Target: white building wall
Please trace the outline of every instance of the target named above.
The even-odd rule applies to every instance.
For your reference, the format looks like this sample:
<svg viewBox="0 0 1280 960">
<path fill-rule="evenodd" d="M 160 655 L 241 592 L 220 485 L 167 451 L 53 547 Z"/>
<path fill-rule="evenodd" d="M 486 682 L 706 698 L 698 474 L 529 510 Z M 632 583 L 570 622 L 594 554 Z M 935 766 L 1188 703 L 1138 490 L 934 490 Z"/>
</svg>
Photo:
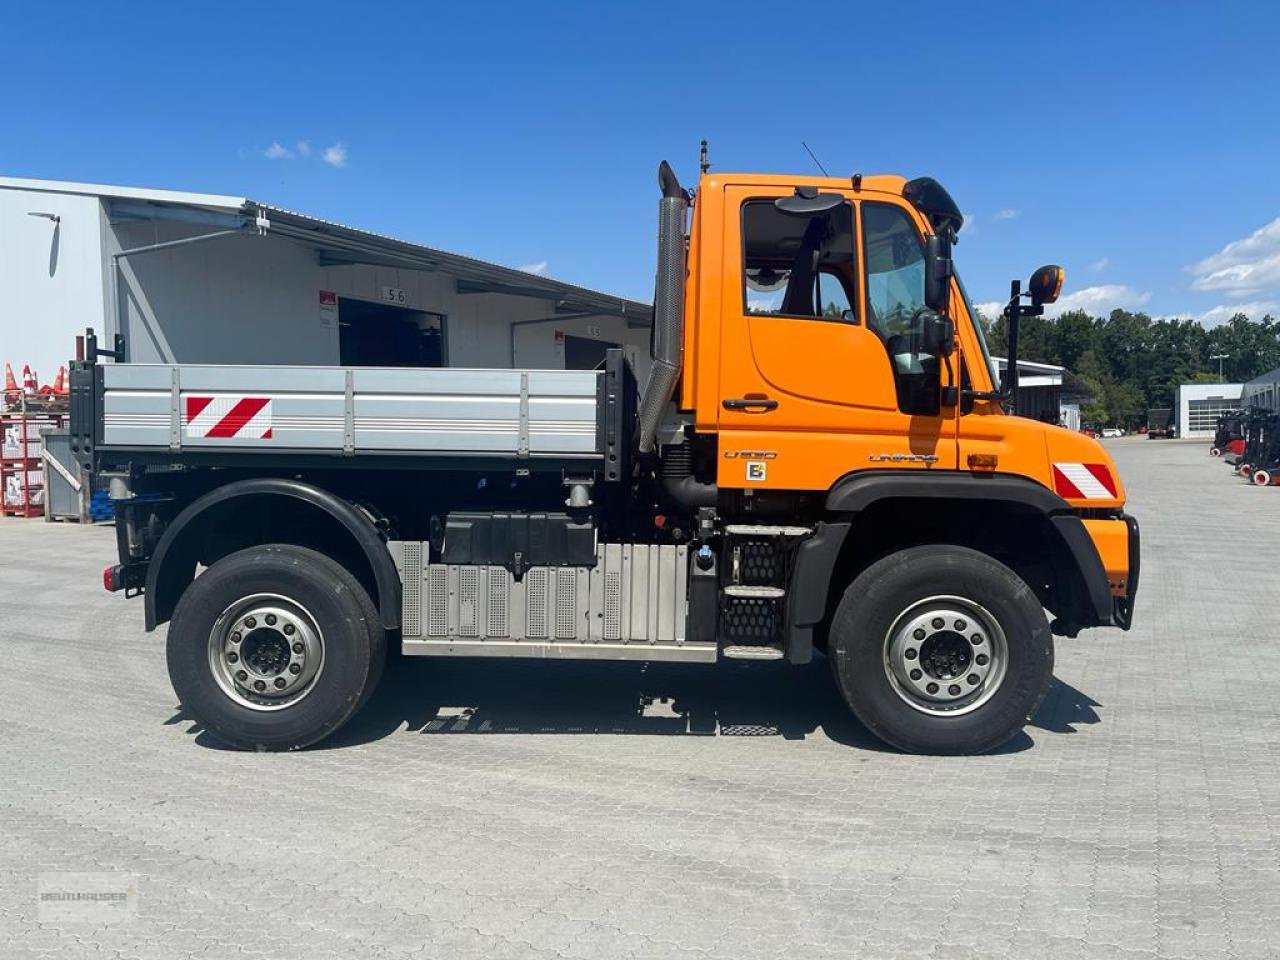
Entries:
<svg viewBox="0 0 1280 960">
<path fill-rule="evenodd" d="M 105 301 L 102 250 L 102 206 L 98 197 L 9 189 L 0 190 L 0 363 L 10 362 L 20 378 L 22 365 L 29 363 L 36 370 L 42 383 L 52 383 L 59 365 L 74 357 L 74 336 L 92 325 L 101 336 Z M 58 222 L 31 214 L 48 212 L 61 218 Z"/>
<path fill-rule="evenodd" d="M 1181 384 L 1177 390 L 1175 414 L 1178 438 L 1200 438 L 1211 439 L 1214 435 L 1214 427 L 1200 424 L 1198 429 L 1193 427 L 1191 413 L 1193 401 L 1209 401 L 1212 408 L 1223 410 L 1237 406 L 1240 401 L 1243 385 L 1238 383 L 1200 384 Z"/>
<path fill-rule="evenodd" d="M 271 234 L 221 237 L 123 258 L 114 291 L 131 362 L 306 364 L 330 365 L 339 363 L 339 330 L 320 310 L 319 291 L 332 291 L 340 297 L 380 302 L 384 286 L 406 291 L 405 308 L 445 314 L 447 361 L 452 366 L 507 367 L 516 366 L 560 368 L 564 365 L 563 333 L 624 345 L 642 383 L 648 372 L 648 328 L 633 328 L 615 317 L 557 317 L 550 301 L 493 294 L 457 294 L 454 277 L 445 273 L 366 265 L 320 266 L 314 247 Z M 115 333 L 111 255 L 121 250 L 214 232 L 218 228 L 154 220 L 109 223 L 100 198 L 78 194 L 0 188 L 0 361 L 32 364 L 48 382 L 59 364 L 73 355 L 75 335 L 92 325 L 105 341 Z M 30 210 L 60 214 L 61 224 L 26 215 Z"/>
</svg>

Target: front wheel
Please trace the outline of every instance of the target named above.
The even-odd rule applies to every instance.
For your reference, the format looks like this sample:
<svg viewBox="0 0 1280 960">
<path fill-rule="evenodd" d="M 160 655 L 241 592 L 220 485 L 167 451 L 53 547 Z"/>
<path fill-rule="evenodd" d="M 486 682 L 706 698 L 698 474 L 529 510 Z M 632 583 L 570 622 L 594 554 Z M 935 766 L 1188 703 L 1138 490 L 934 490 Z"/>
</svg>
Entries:
<svg viewBox="0 0 1280 960">
<path fill-rule="evenodd" d="M 908 753 L 973 754 L 992 750 L 1017 733 L 1041 702 L 1053 672 L 1053 643 L 1043 610 L 1033 591 L 1011 569 L 979 551 L 952 545 L 912 547 L 887 556 L 867 568 L 848 586 L 832 621 L 830 651 L 836 683 L 849 706 L 871 733 Z"/>
<path fill-rule="evenodd" d="M 342 566 L 315 551 L 290 545 L 266 545 L 243 550 L 221 559 L 196 578 L 181 596 L 168 630 L 167 659 L 171 681 L 182 706 L 218 738 L 241 749 L 288 750 L 309 746 L 334 732 L 355 713 L 375 684 L 385 649 L 375 607 L 357 580 Z"/>
</svg>

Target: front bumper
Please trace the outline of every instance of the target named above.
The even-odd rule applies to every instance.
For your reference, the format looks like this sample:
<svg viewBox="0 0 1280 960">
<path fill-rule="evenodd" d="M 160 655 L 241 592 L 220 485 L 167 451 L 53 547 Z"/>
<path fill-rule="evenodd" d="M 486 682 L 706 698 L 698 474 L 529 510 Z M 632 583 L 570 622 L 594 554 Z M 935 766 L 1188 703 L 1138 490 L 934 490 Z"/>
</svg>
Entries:
<svg viewBox="0 0 1280 960">
<path fill-rule="evenodd" d="M 1112 618 L 1114 625 L 1126 631 L 1132 626 L 1134 603 L 1139 583 L 1141 553 L 1140 548 L 1140 530 L 1137 519 L 1127 514 L 1122 514 L 1127 530 L 1128 573 L 1125 593 L 1114 597 Z"/>
</svg>

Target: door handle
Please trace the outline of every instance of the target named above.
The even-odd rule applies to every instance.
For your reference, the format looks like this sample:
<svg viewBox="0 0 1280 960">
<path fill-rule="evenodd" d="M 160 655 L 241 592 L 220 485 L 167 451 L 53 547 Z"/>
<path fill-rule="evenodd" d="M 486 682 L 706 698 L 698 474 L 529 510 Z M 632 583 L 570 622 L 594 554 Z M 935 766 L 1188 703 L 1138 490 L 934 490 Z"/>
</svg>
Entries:
<svg viewBox="0 0 1280 960">
<path fill-rule="evenodd" d="M 778 401 L 762 396 L 750 396 L 742 398 L 730 398 L 722 400 L 723 409 L 730 410 L 748 411 L 755 410 L 762 412 L 772 411 L 778 407 Z"/>
</svg>

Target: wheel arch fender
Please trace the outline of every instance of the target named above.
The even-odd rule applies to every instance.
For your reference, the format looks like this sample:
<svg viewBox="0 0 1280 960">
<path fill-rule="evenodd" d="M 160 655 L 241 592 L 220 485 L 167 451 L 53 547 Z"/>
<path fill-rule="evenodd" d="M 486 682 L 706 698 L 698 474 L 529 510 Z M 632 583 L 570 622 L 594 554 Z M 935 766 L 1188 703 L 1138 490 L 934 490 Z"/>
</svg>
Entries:
<svg viewBox="0 0 1280 960">
<path fill-rule="evenodd" d="M 401 585 L 396 567 L 382 534 L 370 516 L 350 501 L 313 484 L 291 478 L 256 478 L 231 482 L 206 493 L 190 503 L 169 523 L 159 541 L 148 565 L 144 592 L 146 629 L 150 631 L 170 618 L 183 591 L 194 578 L 195 549 L 208 524 L 219 515 L 253 500 L 276 499 L 295 506 L 302 505 L 330 518 L 334 527 L 368 565 L 367 574 L 376 595 L 373 599 L 379 611 L 379 619 L 384 629 L 397 630 L 400 626 Z"/>
<path fill-rule="evenodd" d="M 814 628 L 828 617 L 838 568 L 847 554 L 846 543 L 851 535 L 856 537 L 860 518 L 892 500 L 950 510 L 963 503 L 983 504 L 1041 518 L 1056 533 L 1063 555 L 1069 556 L 1079 578 L 1078 623 L 1064 622 L 1064 627 L 1113 624 L 1113 604 L 1109 583 L 1100 556 L 1079 516 L 1054 492 L 1028 478 L 1004 474 L 984 475 L 914 471 L 879 471 L 848 474 L 835 483 L 827 495 L 825 506 L 830 522 L 820 524 L 814 536 L 797 550 L 785 626 L 789 660 L 802 663 L 810 657 Z M 902 542 L 886 539 L 881 552 L 920 543 L 909 536 Z"/>
</svg>

